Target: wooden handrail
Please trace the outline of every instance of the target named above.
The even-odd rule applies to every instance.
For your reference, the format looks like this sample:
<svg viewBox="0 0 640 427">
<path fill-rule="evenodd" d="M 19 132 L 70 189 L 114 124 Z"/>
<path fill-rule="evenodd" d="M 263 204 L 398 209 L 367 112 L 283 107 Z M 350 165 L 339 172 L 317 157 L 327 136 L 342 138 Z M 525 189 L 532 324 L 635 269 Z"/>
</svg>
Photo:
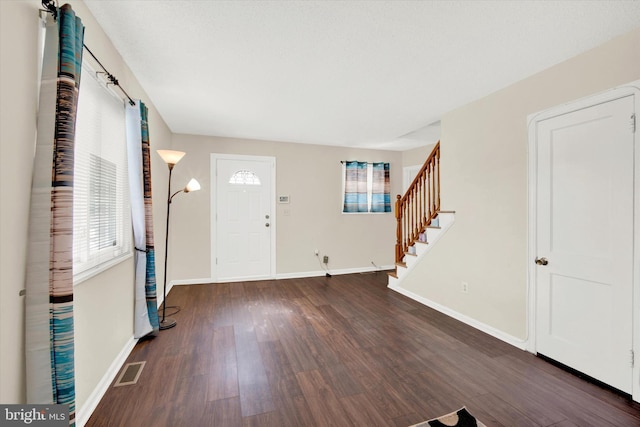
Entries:
<svg viewBox="0 0 640 427">
<path fill-rule="evenodd" d="M 395 251 L 396 263 L 400 263 L 411 245 L 418 240 L 419 236 L 437 215 L 440 208 L 440 141 L 438 141 L 426 161 L 403 196 L 397 195 L 395 214 L 397 222 L 397 239 Z"/>
</svg>

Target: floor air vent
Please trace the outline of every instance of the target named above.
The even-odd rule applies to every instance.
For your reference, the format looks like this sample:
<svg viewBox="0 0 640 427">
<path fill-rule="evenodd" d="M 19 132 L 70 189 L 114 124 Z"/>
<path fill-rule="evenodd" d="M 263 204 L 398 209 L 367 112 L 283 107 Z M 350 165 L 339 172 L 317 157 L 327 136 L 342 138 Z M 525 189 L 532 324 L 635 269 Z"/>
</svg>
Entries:
<svg viewBox="0 0 640 427">
<path fill-rule="evenodd" d="M 135 362 L 126 364 L 114 385 L 116 387 L 136 384 L 139 378 L 146 363 L 146 360 L 141 362 Z"/>
</svg>

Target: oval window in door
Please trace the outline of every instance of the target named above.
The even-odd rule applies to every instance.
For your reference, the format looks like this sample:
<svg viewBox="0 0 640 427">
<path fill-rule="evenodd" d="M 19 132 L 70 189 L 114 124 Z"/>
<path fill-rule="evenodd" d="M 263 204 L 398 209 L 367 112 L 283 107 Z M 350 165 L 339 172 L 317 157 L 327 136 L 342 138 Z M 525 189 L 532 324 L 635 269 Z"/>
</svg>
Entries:
<svg viewBox="0 0 640 427">
<path fill-rule="evenodd" d="M 232 175 L 229 180 L 229 184 L 246 185 L 261 185 L 261 182 L 259 178 L 254 172 L 247 170 L 239 170 Z"/>
</svg>

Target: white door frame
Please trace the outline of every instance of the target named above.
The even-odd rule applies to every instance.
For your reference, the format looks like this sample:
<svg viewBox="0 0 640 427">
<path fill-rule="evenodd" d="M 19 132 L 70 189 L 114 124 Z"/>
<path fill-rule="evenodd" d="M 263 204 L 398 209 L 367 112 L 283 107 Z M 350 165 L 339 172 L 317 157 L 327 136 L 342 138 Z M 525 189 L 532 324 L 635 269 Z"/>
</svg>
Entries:
<svg viewBox="0 0 640 427">
<path fill-rule="evenodd" d="M 276 209 L 275 205 L 276 195 L 276 158 L 269 156 L 256 156 L 229 154 L 210 153 L 210 160 L 211 168 L 210 179 L 211 196 L 210 201 L 210 218 L 211 276 L 213 282 L 218 282 L 218 272 L 216 267 L 217 249 L 217 221 L 216 216 L 218 201 L 218 195 L 216 190 L 217 170 L 217 159 L 249 161 L 261 161 L 271 163 L 271 168 L 270 213 L 270 250 L 271 254 L 270 267 L 270 274 L 263 279 L 275 279 L 276 275 Z M 247 280 L 246 279 L 237 277 L 237 281 Z M 224 279 L 226 282 L 235 280 Z"/>
<path fill-rule="evenodd" d="M 537 255 L 536 235 L 537 183 L 537 122 L 592 106 L 633 95 L 635 101 L 636 127 L 640 113 L 640 79 L 604 92 L 568 103 L 540 112 L 529 115 L 527 120 L 529 129 L 528 152 L 528 229 L 527 282 L 528 314 L 527 324 L 528 330 L 526 348 L 528 352 L 537 353 L 536 336 L 536 270 L 534 266 L 534 260 Z M 640 403 L 640 329 L 637 325 L 640 320 L 640 136 L 640 132 L 636 129 L 634 156 L 634 241 L 633 302 L 633 349 L 636 359 L 633 368 L 632 399 Z M 630 127 L 632 122 L 630 117 Z"/>
</svg>

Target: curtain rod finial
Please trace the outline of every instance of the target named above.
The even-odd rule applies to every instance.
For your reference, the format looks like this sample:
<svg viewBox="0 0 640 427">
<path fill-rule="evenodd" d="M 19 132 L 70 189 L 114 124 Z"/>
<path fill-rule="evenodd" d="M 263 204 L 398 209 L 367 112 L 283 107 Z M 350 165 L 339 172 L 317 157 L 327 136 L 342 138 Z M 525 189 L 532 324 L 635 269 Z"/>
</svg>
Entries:
<svg viewBox="0 0 640 427">
<path fill-rule="evenodd" d="M 42 5 L 47 12 L 51 13 L 55 21 L 57 18 L 57 8 L 53 0 L 42 0 Z"/>
</svg>

